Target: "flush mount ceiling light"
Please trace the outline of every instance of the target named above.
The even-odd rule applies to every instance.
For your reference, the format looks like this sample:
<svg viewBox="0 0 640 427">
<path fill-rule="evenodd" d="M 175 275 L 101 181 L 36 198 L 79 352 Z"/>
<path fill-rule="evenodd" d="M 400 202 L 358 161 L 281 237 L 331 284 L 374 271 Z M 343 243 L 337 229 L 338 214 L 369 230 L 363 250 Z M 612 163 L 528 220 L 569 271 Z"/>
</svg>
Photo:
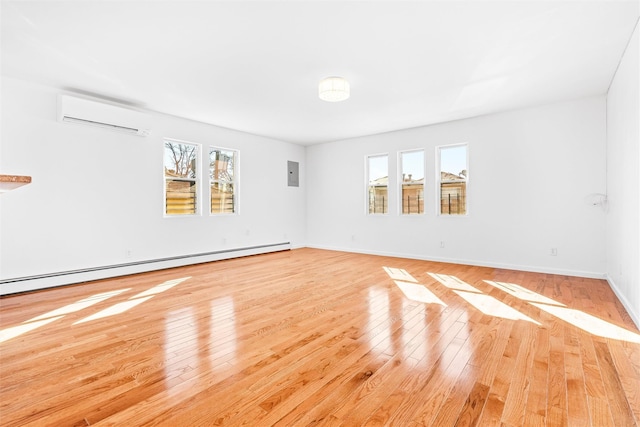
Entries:
<svg viewBox="0 0 640 427">
<path fill-rule="evenodd" d="M 336 102 L 343 101 L 349 98 L 350 94 L 350 87 L 348 82 L 343 77 L 328 77 L 320 81 L 319 86 L 319 95 L 320 99 L 330 102 Z"/>
</svg>

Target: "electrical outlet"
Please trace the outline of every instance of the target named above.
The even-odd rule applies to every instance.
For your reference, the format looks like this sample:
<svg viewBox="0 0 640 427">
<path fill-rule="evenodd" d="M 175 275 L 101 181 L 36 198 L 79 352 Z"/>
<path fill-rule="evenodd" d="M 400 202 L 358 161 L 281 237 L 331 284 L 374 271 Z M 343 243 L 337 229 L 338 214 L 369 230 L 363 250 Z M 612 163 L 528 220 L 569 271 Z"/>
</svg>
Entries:
<svg viewBox="0 0 640 427">
<path fill-rule="evenodd" d="M 445 243 L 444 241 L 440 241 L 440 248 L 445 248 Z"/>
<path fill-rule="evenodd" d="M 132 249 L 126 249 L 125 252 L 125 258 L 131 258 L 132 256 Z"/>
<path fill-rule="evenodd" d="M 553 256 L 557 256 L 557 248 L 553 247 L 550 250 L 550 255 Z"/>
</svg>

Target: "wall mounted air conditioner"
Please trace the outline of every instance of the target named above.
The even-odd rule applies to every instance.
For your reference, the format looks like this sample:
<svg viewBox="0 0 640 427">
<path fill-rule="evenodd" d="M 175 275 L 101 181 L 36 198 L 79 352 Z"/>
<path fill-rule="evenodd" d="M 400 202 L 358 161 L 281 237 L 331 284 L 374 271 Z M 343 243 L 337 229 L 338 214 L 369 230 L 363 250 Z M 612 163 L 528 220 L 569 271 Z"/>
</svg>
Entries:
<svg viewBox="0 0 640 427">
<path fill-rule="evenodd" d="M 149 133 L 150 115 L 134 110 L 125 107 L 67 95 L 59 95 L 58 102 L 58 120 L 64 122 L 92 126 L 138 136 L 147 136 Z"/>
</svg>

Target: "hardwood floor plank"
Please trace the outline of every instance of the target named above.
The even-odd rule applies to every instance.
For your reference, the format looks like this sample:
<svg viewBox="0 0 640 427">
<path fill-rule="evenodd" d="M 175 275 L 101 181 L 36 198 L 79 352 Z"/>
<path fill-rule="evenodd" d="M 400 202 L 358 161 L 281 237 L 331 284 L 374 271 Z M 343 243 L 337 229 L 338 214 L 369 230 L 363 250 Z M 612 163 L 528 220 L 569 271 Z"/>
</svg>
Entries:
<svg viewBox="0 0 640 427">
<path fill-rule="evenodd" d="M 532 325 L 527 322 L 517 322 L 511 335 L 519 340 L 519 345 L 515 356 L 514 373 L 505 402 L 502 418 L 503 423 L 510 425 L 523 425 L 524 421 L 524 415 L 531 382 L 531 375 L 533 369 L 534 349 L 534 333 Z"/>
<path fill-rule="evenodd" d="M 425 425 L 431 425 L 456 384 L 456 380 L 463 372 L 468 361 L 469 355 L 464 349 L 465 341 L 454 338 L 449 344 L 442 354 L 442 365 L 440 365 L 440 359 L 431 371 L 431 376 L 428 378 L 426 386 L 415 394 L 417 398 L 413 408 L 413 414 L 410 420 Z M 403 425 L 402 420 L 398 424 Z"/>
<path fill-rule="evenodd" d="M 634 337 L 640 336 L 606 281 L 305 248 L 295 250 L 164 270 L 0 298 L 0 369 L 0 426 L 144 425 L 149 426 L 301 426 L 312 425 L 425 426 L 440 425 L 513 426 L 546 425 L 637 426 L 640 418 L 640 345 Z M 582 322 L 585 313 L 627 330 L 630 342 L 592 334 Z M 439 299 L 430 303 L 410 298 L 388 272 L 395 272 Z M 545 304 L 576 310 L 564 321 L 532 299 L 537 293 Z M 503 314 L 505 305 L 518 320 Z"/>
<path fill-rule="evenodd" d="M 547 329 L 542 328 L 538 328 L 536 332 L 533 364 L 532 371 L 530 375 L 531 379 L 525 410 L 525 419 L 532 422 L 535 419 L 538 424 L 544 425 L 546 418 L 547 398 L 546 387 L 549 377 L 549 333 Z"/>
<path fill-rule="evenodd" d="M 588 399 L 589 413 L 591 424 L 594 426 L 602 427 L 615 426 L 611 413 L 608 402 L 604 399 L 596 397 L 588 396 L 587 399 Z"/>
<path fill-rule="evenodd" d="M 451 389 L 435 415 L 428 422 L 426 417 L 422 418 L 423 424 L 433 426 L 451 426 L 456 424 L 465 410 L 466 402 L 473 390 L 474 385 L 477 384 L 476 379 L 476 370 L 472 365 L 466 364 L 459 377 Z"/>
<path fill-rule="evenodd" d="M 482 383 L 476 382 L 468 396 L 458 417 L 455 424 L 456 427 L 468 426 L 471 427 L 477 425 L 487 399 L 490 387 Z"/>
<path fill-rule="evenodd" d="M 611 357 L 618 373 L 618 378 L 624 391 L 627 400 L 634 415 L 636 424 L 640 425 L 640 383 L 637 379 L 640 374 L 640 353 L 639 346 L 634 346 L 624 342 L 616 342 L 609 339 L 608 344 Z"/>
<path fill-rule="evenodd" d="M 340 410 L 332 414 L 341 421 L 340 425 L 345 426 L 364 425 L 371 416 L 388 398 L 391 393 L 407 375 L 411 375 L 414 372 L 416 361 L 410 358 L 404 358 L 400 355 L 391 358 L 366 380 L 366 384 L 359 390 L 359 393 L 353 393 Z M 378 422 L 383 424 L 386 420 L 379 420 Z"/>
<path fill-rule="evenodd" d="M 416 362 L 417 371 L 414 378 L 404 381 L 401 386 L 400 393 L 410 398 L 405 399 L 396 408 L 389 420 L 390 425 L 408 425 L 413 419 L 415 413 L 421 411 L 428 416 L 435 415 L 443 396 L 434 394 L 439 384 L 445 384 L 447 368 L 453 363 L 454 367 L 450 370 L 460 372 L 468 359 L 466 355 L 457 356 L 461 347 L 459 341 L 453 342 L 454 338 L 462 326 L 461 322 L 454 321 L 449 323 L 448 329 L 444 330 L 438 339 L 432 342 L 428 356 Z M 453 345 L 443 345 L 446 343 L 453 343 Z M 458 318 L 454 314 L 453 319 Z"/>
<path fill-rule="evenodd" d="M 341 407 L 346 398 L 356 392 L 369 377 L 388 361 L 388 358 L 381 358 L 368 351 L 366 354 L 354 353 L 332 377 L 327 378 L 327 382 L 321 387 L 317 389 L 302 403 L 279 419 L 275 425 L 316 425 L 327 423 L 335 425 L 342 421 L 333 414 Z"/>
<path fill-rule="evenodd" d="M 608 400 L 611 408 L 611 414 L 614 420 L 615 426 L 638 426 L 634 414 L 629 404 L 623 388 L 622 383 L 610 353 L 608 345 L 603 342 L 596 342 L 595 347 L 603 380 L 604 382 Z"/>
<path fill-rule="evenodd" d="M 565 366 L 565 377 L 567 385 L 567 389 L 568 419 L 569 425 L 579 426 L 583 426 L 589 423 L 589 414 L 583 368 L 579 344 L 578 332 L 575 327 L 567 326 L 565 330 L 565 352 L 564 356 Z"/>
</svg>

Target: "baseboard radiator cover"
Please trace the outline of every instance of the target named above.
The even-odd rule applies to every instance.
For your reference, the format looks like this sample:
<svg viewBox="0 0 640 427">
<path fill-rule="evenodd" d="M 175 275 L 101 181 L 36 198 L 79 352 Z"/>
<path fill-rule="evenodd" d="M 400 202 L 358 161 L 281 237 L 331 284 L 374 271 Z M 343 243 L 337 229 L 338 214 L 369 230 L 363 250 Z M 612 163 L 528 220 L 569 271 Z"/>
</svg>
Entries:
<svg viewBox="0 0 640 427">
<path fill-rule="evenodd" d="M 0 279 L 0 295 L 8 295 L 61 286 L 133 274 L 222 260 L 247 256 L 290 250 L 291 242 L 283 242 L 200 253 L 183 255 L 111 265 L 102 266 L 37 275 L 4 279 Z"/>
</svg>

